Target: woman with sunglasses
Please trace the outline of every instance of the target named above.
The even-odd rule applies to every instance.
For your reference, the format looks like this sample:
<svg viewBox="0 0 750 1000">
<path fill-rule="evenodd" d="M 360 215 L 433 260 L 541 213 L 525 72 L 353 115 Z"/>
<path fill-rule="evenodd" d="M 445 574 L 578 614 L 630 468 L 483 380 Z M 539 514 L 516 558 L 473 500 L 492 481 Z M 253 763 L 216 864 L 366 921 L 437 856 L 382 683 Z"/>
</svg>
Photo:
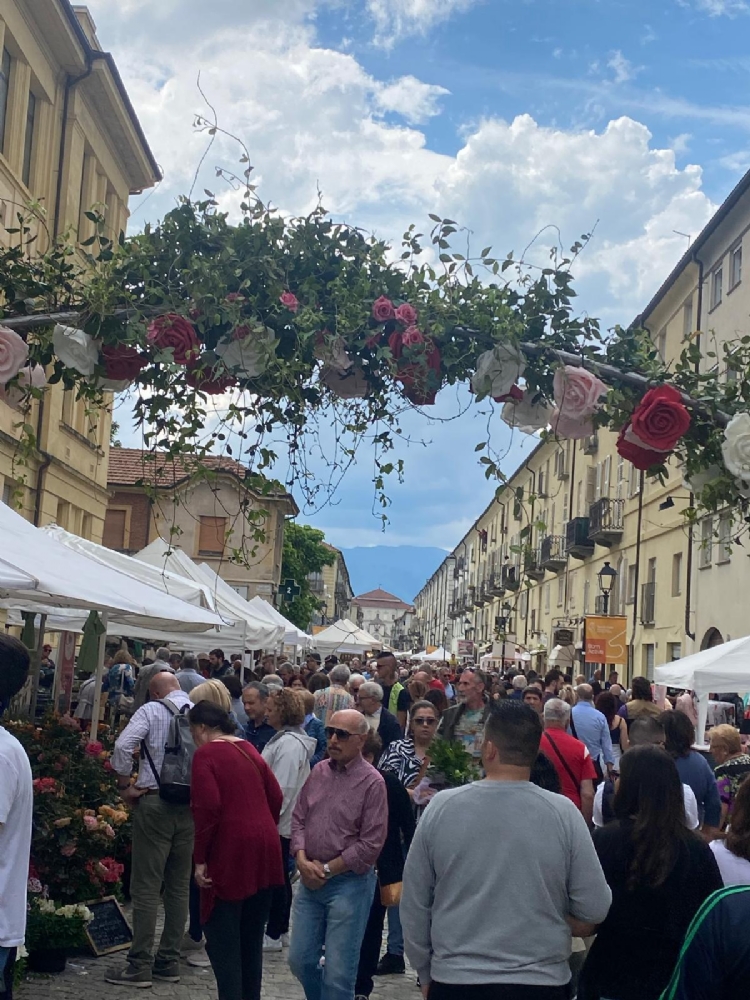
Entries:
<svg viewBox="0 0 750 1000">
<path fill-rule="evenodd" d="M 425 760 L 430 745 L 436 733 L 440 715 L 436 706 L 427 700 L 419 700 L 412 704 L 407 736 L 403 739 L 392 742 L 379 763 L 379 770 L 394 772 L 412 797 L 415 784 L 416 786 L 426 770 Z"/>
</svg>

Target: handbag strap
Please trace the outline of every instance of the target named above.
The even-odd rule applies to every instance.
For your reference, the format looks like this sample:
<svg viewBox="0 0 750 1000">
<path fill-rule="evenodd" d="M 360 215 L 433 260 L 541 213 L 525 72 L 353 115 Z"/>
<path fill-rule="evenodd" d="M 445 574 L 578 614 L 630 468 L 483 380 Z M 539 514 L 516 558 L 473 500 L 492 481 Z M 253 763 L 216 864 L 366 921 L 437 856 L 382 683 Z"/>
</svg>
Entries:
<svg viewBox="0 0 750 1000">
<path fill-rule="evenodd" d="M 543 735 L 549 742 L 558 758 L 564 767 L 572 781 L 575 788 L 578 788 L 580 783 L 576 778 L 570 766 L 561 753 L 559 749 L 549 735 L 548 731 L 545 730 Z"/>
<path fill-rule="evenodd" d="M 241 740 L 226 740 L 222 742 L 226 742 L 236 747 L 241 754 L 252 764 L 261 780 L 261 782 L 265 784 L 263 781 L 263 777 L 259 768 L 255 760 L 240 746 Z"/>
</svg>

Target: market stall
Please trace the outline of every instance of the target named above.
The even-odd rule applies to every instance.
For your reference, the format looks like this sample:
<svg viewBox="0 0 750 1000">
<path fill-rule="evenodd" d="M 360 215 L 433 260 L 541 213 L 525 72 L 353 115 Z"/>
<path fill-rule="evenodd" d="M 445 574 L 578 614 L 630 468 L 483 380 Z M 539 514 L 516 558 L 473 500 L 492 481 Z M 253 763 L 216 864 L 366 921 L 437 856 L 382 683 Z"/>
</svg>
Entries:
<svg viewBox="0 0 750 1000">
<path fill-rule="evenodd" d="M 360 655 L 369 651 L 382 649 L 382 643 L 347 619 L 340 619 L 332 625 L 317 634 L 313 637 L 312 646 L 323 655 L 337 654 L 352 655 Z"/>
</svg>

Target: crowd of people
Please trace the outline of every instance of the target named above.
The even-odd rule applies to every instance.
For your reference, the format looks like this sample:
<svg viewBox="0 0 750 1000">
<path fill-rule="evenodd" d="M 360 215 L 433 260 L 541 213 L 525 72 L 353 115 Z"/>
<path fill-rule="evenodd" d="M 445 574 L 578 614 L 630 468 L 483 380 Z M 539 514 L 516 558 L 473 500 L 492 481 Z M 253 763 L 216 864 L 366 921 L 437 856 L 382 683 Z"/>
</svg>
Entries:
<svg viewBox="0 0 750 1000">
<path fill-rule="evenodd" d="M 215 650 L 207 662 L 163 648 L 135 674 L 127 655 L 114 657 L 108 677 L 122 726 L 111 761 L 122 797 L 134 809 L 131 879 L 133 938 L 125 966 L 107 981 L 132 988 L 179 981 L 181 961 L 213 968 L 220 1000 L 260 1000 L 264 955 L 284 953 L 308 1000 L 367 1000 L 379 976 L 404 974 L 407 956 L 429 1000 L 700 1000 L 738 995 L 750 976 L 750 953 L 740 928 L 750 908 L 750 762 L 737 728 L 723 724 L 710 730 L 710 758 L 696 749 L 690 692 L 658 702 L 646 678 L 634 678 L 629 692 L 610 677 L 512 670 L 485 674 L 475 666 L 400 662 L 392 653 L 345 663 L 311 654 L 300 665 L 265 656 L 251 669 Z M 10 735 L 0 729 L 0 766 L 12 769 L 16 799 L 0 780 L 0 964 L 7 974 L 23 935 L 20 914 L 4 915 L 3 893 L 11 862 L 28 843 L 8 835 L 30 820 L 30 801 L 21 794 L 27 775 Z M 451 789 L 430 766 L 435 739 L 459 742 L 474 760 L 480 779 Z M 6 638 L 0 654 L 0 700 L 22 674 L 15 642 Z M 163 930 L 156 941 L 158 906 L 164 909 Z"/>
</svg>

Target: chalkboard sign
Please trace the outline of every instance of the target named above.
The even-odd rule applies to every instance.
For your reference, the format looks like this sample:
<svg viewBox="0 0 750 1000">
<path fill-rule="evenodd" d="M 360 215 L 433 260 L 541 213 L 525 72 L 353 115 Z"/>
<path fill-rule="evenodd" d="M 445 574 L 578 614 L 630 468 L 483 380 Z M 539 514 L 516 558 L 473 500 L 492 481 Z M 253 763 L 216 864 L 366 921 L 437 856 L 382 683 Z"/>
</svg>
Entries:
<svg viewBox="0 0 750 1000">
<path fill-rule="evenodd" d="M 85 905 L 94 913 L 93 920 L 87 925 L 86 932 L 90 947 L 96 956 L 101 956 L 130 947 L 133 936 L 132 930 L 118 901 L 113 895 Z"/>
</svg>

